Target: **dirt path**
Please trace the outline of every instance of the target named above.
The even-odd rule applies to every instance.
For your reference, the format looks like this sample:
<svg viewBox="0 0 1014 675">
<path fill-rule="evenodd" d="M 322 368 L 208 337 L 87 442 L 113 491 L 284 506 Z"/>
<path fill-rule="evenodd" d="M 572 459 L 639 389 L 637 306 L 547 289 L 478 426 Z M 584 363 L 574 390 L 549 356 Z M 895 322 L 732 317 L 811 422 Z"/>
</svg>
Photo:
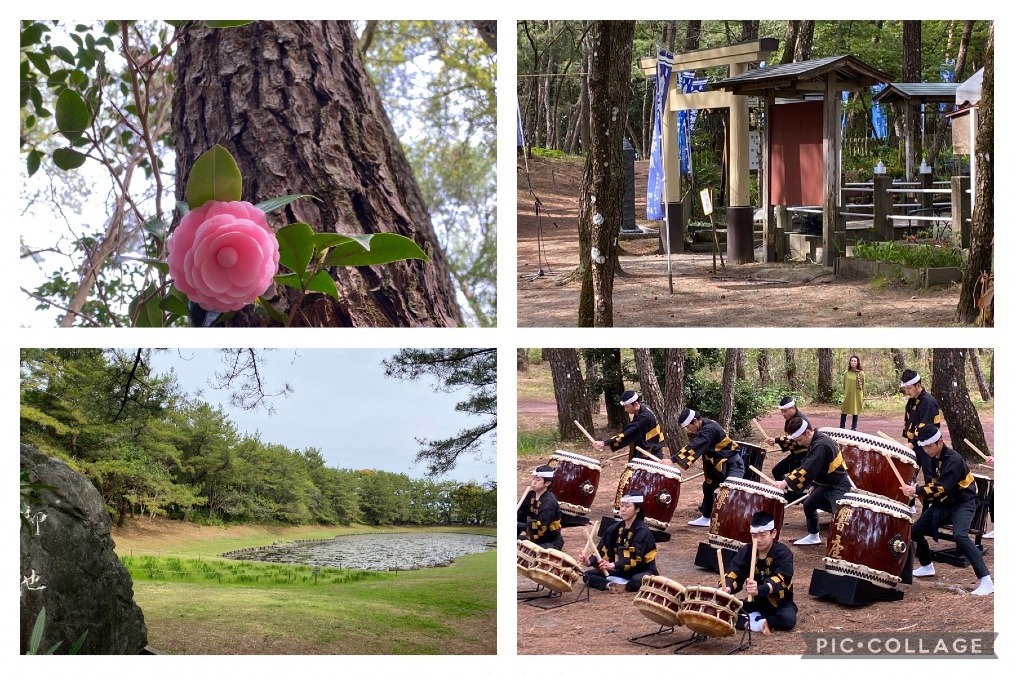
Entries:
<svg viewBox="0 0 1014 675">
<path fill-rule="evenodd" d="M 945 624 L 948 631 L 993 631 L 994 622 L 994 596 L 979 598 L 966 594 L 976 585 L 972 569 L 936 564 L 937 576 L 897 587 L 906 594 L 903 600 L 853 608 L 809 597 L 808 591 L 813 570 L 823 568 L 824 546 L 792 546 L 795 560 L 794 595 L 799 612 L 795 631 L 754 636 L 749 654 L 802 654 L 805 649 L 803 633 L 834 631 L 862 631 L 867 632 L 935 630 Z M 524 654 L 672 654 L 672 649 L 656 649 L 629 643 L 627 638 L 655 631 L 659 626 L 643 616 L 632 603 L 633 594 L 616 595 L 593 591 L 589 601 L 544 611 L 520 600 L 526 594 L 518 594 L 518 653 Z M 707 541 L 707 529 L 690 527 L 685 523 L 696 517 L 701 496 L 699 479 L 682 486 L 677 509 L 670 526 L 671 540 L 657 544 L 659 573 L 684 585 L 716 585 L 717 575 L 693 566 L 698 544 Z M 597 525 L 603 516 L 612 516 L 613 497 L 625 464 L 623 458 L 603 462 L 597 497 L 592 506 L 591 521 Z M 518 400 L 519 427 L 555 425 L 555 404 Z M 871 434 L 882 428 L 886 433 L 896 432 L 901 423 L 896 415 L 872 414 L 861 417 L 859 429 Z M 788 543 L 806 534 L 802 511 L 796 508 L 786 513 L 781 540 Z M 518 497 L 527 484 L 533 468 L 549 460 L 548 456 L 520 456 L 517 466 Z M 686 651 L 692 654 L 723 654 L 734 647 L 736 638 L 711 639 Z M 576 557 L 585 544 L 584 528 L 565 528 L 565 552 Z M 838 426 L 838 411 L 828 408 L 805 411 L 815 425 Z M 606 459 L 586 444 L 561 444 L 561 448 L 575 453 Z M 782 419 L 777 413 L 760 418 L 764 428 L 773 434 L 781 429 Z M 994 421 L 991 414 L 981 416 L 988 443 L 993 448 Z M 985 562 L 995 572 L 992 541 L 986 540 Z M 518 575 L 517 590 L 532 589 L 533 581 Z M 822 517 L 822 537 L 825 541 L 829 516 Z M 605 426 L 605 415 L 595 416 L 596 429 Z M 676 628 L 676 638 L 689 637 L 688 629 Z M 772 453 L 765 467 L 781 458 L 780 453 Z M 564 595 L 563 600 L 574 599 L 576 592 Z"/>
<path fill-rule="evenodd" d="M 828 268 L 808 263 L 756 263 L 720 268 L 712 275 L 712 254 L 677 254 L 672 257 L 674 294 L 670 296 L 666 256 L 657 254 L 657 239 L 621 241 L 621 274 L 614 283 L 614 325 L 619 326 L 666 326 L 697 327 L 754 326 L 812 326 L 853 327 L 892 326 L 951 326 L 959 290 L 956 286 L 928 291 L 892 283 L 877 288 L 865 281 L 837 279 Z M 578 262 L 577 226 L 582 164 L 568 161 L 533 159 L 530 163 L 532 192 L 539 198 L 543 247 L 540 255 L 535 203 L 522 170 L 518 174 L 518 326 L 576 326 L 580 286 L 567 278 Z M 645 211 L 646 162 L 636 163 L 635 211 L 640 225 L 659 226 L 641 220 Z M 532 278 L 541 269 L 547 275 Z"/>
</svg>

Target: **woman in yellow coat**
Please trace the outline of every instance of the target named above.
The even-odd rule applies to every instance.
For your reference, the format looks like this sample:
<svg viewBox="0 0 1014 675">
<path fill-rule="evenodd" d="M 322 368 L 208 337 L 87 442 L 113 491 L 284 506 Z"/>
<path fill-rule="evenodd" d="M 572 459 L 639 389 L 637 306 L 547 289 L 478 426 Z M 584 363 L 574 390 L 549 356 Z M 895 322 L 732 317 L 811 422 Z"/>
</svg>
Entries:
<svg viewBox="0 0 1014 675">
<path fill-rule="evenodd" d="M 851 428 L 854 432 L 857 428 L 858 417 L 861 413 L 863 408 L 864 388 L 864 374 L 858 356 L 852 355 L 849 360 L 848 368 L 844 375 L 844 396 L 841 411 L 840 428 L 844 428 L 847 416 L 852 415 Z"/>
</svg>

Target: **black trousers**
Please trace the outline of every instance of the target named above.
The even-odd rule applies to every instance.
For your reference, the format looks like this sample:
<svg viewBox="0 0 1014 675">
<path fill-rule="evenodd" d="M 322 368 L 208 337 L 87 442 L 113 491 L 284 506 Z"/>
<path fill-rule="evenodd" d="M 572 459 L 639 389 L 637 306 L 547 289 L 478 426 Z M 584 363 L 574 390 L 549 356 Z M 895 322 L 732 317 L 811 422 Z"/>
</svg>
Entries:
<svg viewBox="0 0 1014 675">
<path fill-rule="evenodd" d="M 799 455 L 788 453 L 786 457 L 779 461 L 771 470 L 771 474 L 776 481 L 783 480 L 786 475 L 801 465 L 806 453 Z M 785 494 L 785 499 L 791 503 L 803 495 L 795 491 L 788 487 Z"/>
<path fill-rule="evenodd" d="M 934 535 L 938 527 L 950 524 L 956 547 L 972 566 L 978 579 L 990 575 L 981 553 L 969 537 L 970 525 L 976 509 L 976 500 L 970 499 L 952 508 L 944 505 L 934 504 L 924 511 L 912 527 L 912 539 L 916 544 L 916 554 L 921 565 L 925 566 L 932 562 L 932 552 L 926 539 L 927 535 Z"/>
<path fill-rule="evenodd" d="M 599 590 L 606 590 L 608 582 L 607 579 L 607 574 L 597 569 L 588 569 L 585 573 L 585 580 L 589 587 Z M 626 592 L 635 592 L 639 590 L 641 586 L 643 577 L 649 574 L 646 572 L 636 574 L 626 580 Z M 619 574 L 613 573 L 608 576 L 620 577 L 626 579 Z"/>
<path fill-rule="evenodd" d="M 742 455 L 738 454 L 731 457 L 726 461 L 724 473 L 715 470 L 712 464 L 705 462 L 704 467 L 705 475 L 702 487 L 703 499 L 699 509 L 700 513 L 706 518 L 710 518 L 714 501 L 714 494 L 721 482 L 728 478 L 743 478 L 745 474 L 745 465 Z"/>
<path fill-rule="evenodd" d="M 803 503 L 803 507 L 808 534 L 819 534 L 819 518 L 816 511 L 821 510 L 833 514 L 837 503 L 851 487 L 846 480 L 835 484 L 825 486 L 817 485 L 812 492 Z"/>
<path fill-rule="evenodd" d="M 797 607 L 793 601 L 789 601 L 775 608 L 766 598 L 757 597 L 754 601 L 745 601 L 740 614 L 740 622 L 737 622 L 737 628 L 743 628 L 747 623 L 740 623 L 744 619 L 748 619 L 748 615 L 753 612 L 758 612 L 766 619 L 771 630 L 788 631 L 795 627 L 797 619 Z"/>
</svg>

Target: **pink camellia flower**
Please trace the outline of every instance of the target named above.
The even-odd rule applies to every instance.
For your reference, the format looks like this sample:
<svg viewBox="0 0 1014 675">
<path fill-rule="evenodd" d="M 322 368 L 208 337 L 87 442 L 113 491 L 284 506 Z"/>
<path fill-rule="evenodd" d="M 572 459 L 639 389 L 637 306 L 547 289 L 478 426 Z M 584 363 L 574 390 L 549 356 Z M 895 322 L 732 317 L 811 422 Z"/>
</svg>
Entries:
<svg viewBox="0 0 1014 675">
<path fill-rule="evenodd" d="M 222 312 L 237 310 L 253 302 L 268 289 L 278 269 L 279 256 L 278 243 L 266 220 L 265 213 L 248 202 L 225 202 L 209 201 L 186 214 L 167 242 L 169 270 L 176 287 L 204 309 Z"/>
</svg>

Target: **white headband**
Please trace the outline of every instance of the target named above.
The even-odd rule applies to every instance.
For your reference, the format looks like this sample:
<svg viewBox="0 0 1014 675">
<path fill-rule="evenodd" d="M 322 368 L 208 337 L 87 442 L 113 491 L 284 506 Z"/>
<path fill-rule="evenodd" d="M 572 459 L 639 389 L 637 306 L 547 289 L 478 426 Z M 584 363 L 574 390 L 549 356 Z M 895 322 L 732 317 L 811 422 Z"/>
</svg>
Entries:
<svg viewBox="0 0 1014 675">
<path fill-rule="evenodd" d="M 621 502 L 632 503 L 643 503 L 644 499 L 643 495 L 623 495 L 621 498 Z"/>
<path fill-rule="evenodd" d="M 635 391 L 632 395 L 632 397 L 626 400 L 621 399 L 620 402 L 621 405 L 629 405 L 639 400 L 638 394 Z"/>
<path fill-rule="evenodd" d="M 774 530 L 775 528 L 775 522 L 773 519 L 767 523 L 769 524 L 758 526 L 750 525 L 750 533 L 753 534 Z"/>
<path fill-rule="evenodd" d="M 794 399 L 793 399 L 784 405 L 779 405 L 779 409 L 784 410 L 786 410 L 790 408 L 796 407 L 796 403 Z"/>
<path fill-rule="evenodd" d="M 925 446 L 934 443 L 938 442 L 941 438 L 941 433 L 939 429 L 934 435 L 928 439 L 924 440 L 919 440 L 918 443 L 919 446 Z"/>
<path fill-rule="evenodd" d="M 552 479 L 554 476 L 554 471 L 544 471 L 540 472 L 536 470 L 537 471 L 533 471 L 533 475 L 545 479 Z"/>
<path fill-rule="evenodd" d="M 917 373 L 912 380 L 902 382 L 901 386 L 909 386 L 914 384 L 920 382 L 920 377 Z"/>
<path fill-rule="evenodd" d="M 688 427 L 691 422 L 696 418 L 697 413 L 693 410 L 688 408 L 689 415 L 686 421 L 681 424 L 682 429 Z"/>
<path fill-rule="evenodd" d="M 806 420 L 802 420 L 802 424 L 798 430 L 788 436 L 790 439 L 794 440 L 803 434 L 808 428 L 808 424 Z"/>
</svg>

